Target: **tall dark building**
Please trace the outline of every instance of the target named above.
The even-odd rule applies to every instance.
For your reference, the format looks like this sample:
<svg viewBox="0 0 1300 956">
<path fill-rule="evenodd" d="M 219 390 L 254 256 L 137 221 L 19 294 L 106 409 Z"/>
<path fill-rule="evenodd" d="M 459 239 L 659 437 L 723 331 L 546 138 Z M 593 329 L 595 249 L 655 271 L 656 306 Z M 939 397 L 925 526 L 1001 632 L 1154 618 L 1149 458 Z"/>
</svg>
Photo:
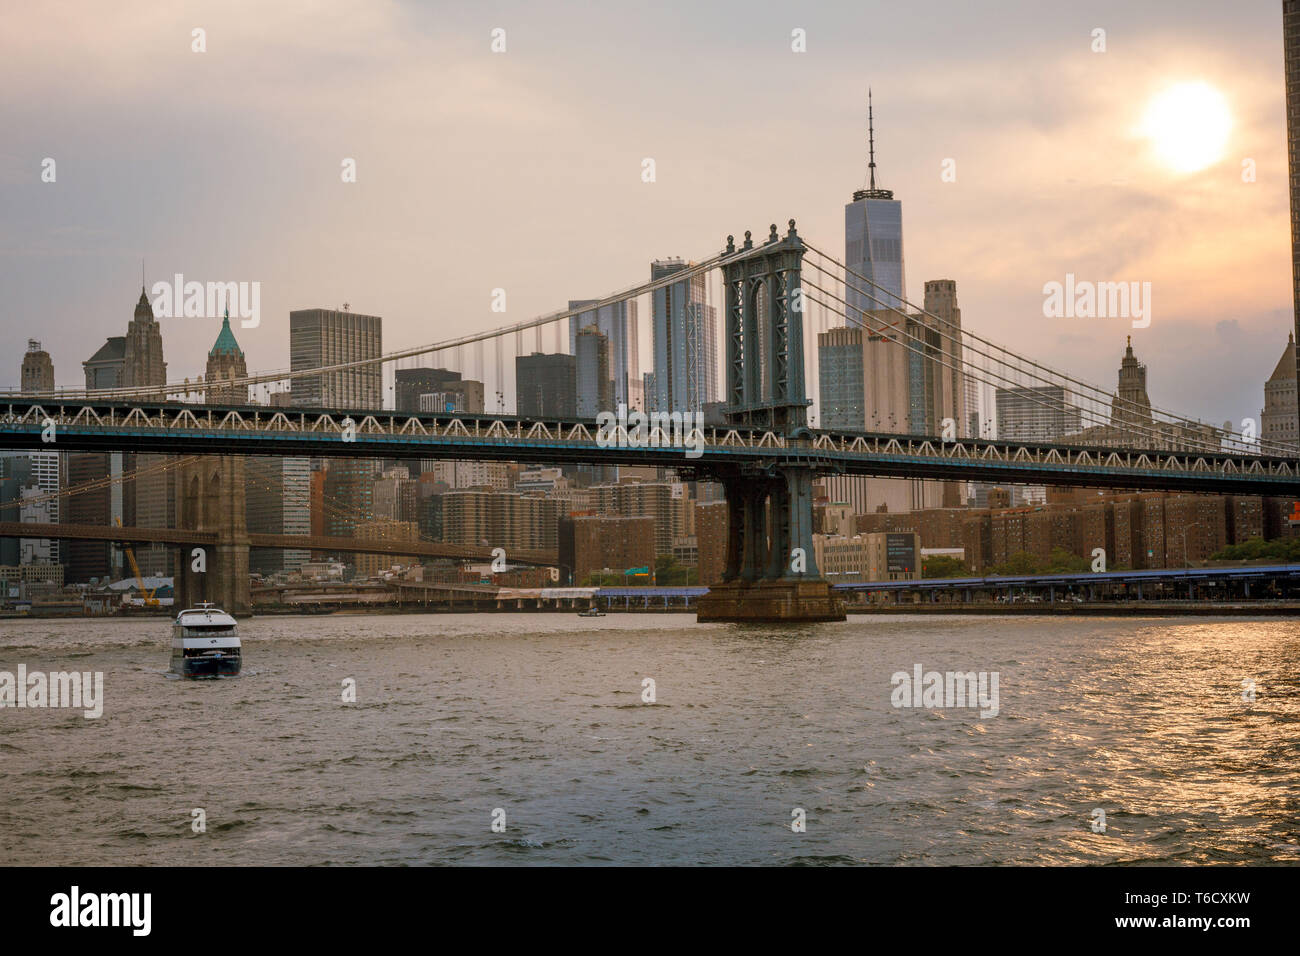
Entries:
<svg viewBox="0 0 1300 956">
<path fill-rule="evenodd" d="M 114 569 L 113 550 L 109 542 L 82 540 L 68 540 L 64 545 L 65 582 L 84 583 L 93 578 L 105 579 L 110 577 Z M 65 501 L 61 516 L 61 523 L 105 527 L 113 524 L 113 486 L 106 481 L 102 487 L 68 496 Z M 72 486 L 82 485 L 110 477 L 112 457 L 106 453 L 68 453 L 67 458 L 67 483 Z"/>
<path fill-rule="evenodd" d="M 306 535 L 311 533 L 311 471 L 309 458 L 249 456 L 245 463 L 245 517 L 247 530 L 251 533 Z M 250 569 L 264 575 L 296 570 L 310 559 L 310 552 L 303 550 L 254 548 L 250 552 Z"/>
<path fill-rule="evenodd" d="M 420 396 L 427 394 L 440 394 L 449 398 L 454 410 L 474 414 L 481 414 L 484 410 L 484 387 L 481 381 L 462 379 L 461 373 L 441 368 L 412 368 L 395 370 L 395 409 L 400 412 L 421 412 Z"/>
<path fill-rule="evenodd" d="M 374 520 L 373 488 L 377 470 L 377 463 L 367 459 L 336 459 L 331 461 L 329 468 L 325 474 L 323 494 L 324 504 L 324 533 L 328 536 L 355 537 L 357 526 Z"/>
<path fill-rule="evenodd" d="M 588 326 L 578 332 L 575 338 L 577 413 L 582 418 L 595 418 L 602 412 L 616 412 L 615 399 L 618 393 L 610 373 L 610 339 L 594 326 Z M 620 403 L 626 404 L 625 400 L 619 399 Z"/>
<path fill-rule="evenodd" d="M 535 418 L 571 418 L 577 415 L 577 358 L 567 354 L 544 354 L 535 352 L 529 355 L 516 357 L 516 382 L 517 414 Z"/>
<path fill-rule="evenodd" d="M 1288 142 L 1288 167 L 1290 190 L 1294 322 L 1296 338 L 1300 341 L 1300 0 L 1283 0 L 1283 22 Z M 1300 379 L 1300 350 L 1297 354 L 1297 378 Z"/>
<path fill-rule="evenodd" d="M 580 356 L 578 335 L 584 330 L 592 328 L 604 336 L 607 368 L 606 376 L 610 381 L 611 394 L 606 407 L 613 408 L 616 403 L 623 403 L 630 409 L 644 409 L 644 385 L 639 362 L 639 337 L 637 319 L 637 301 L 633 300 L 595 306 L 596 300 L 569 300 L 569 309 L 582 309 L 585 305 L 594 307 L 569 318 L 569 353 Z M 582 388 L 580 383 L 579 392 L 581 405 Z M 580 362 L 579 379 L 583 375 Z"/>
<path fill-rule="evenodd" d="M 12 458 L 0 458 L 0 521 L 9 522 L 18 522 L 21 518 L 20 501 L 23 482 L 22 478 L 11 474 Z M 0 566 L 18 566 L 21 559 L 20 539 L 0 537 Z"/>
</svg>

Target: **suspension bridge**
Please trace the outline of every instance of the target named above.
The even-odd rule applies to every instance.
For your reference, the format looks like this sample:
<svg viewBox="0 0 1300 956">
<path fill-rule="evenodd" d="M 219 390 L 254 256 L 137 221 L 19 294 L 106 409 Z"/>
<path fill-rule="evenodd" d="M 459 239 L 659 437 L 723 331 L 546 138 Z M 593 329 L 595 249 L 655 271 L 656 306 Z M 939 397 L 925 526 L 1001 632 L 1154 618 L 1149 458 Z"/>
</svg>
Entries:
<svg viewBox="0 0 1300 956">
<path fill-rule="evenodd" d="M 251 536 L 227 518 L 237 491 L 218 463 L 247 455 L 337 458 L 480 460 L 544 464 L 650 465 L 674 470 L 682 479 L 720 482 L 728 503 L 727 567 L 724 581 L 700 600 L 700 620 L 822 620 L 843 618 L 843 609 L 817 571 L 812 544 L 812 481 L 824 475 L 1170 490 L 1240 495 L 1294 496 L 1300 488 L 1300 463 L 1293 448 L 1193 420 L 1101 388 L 975 334 L 943 313 L 888 294 L 880 285 L 801 239 L 791 219 L 783 236 L 773 224 L 765 241 L 728 239 L 722 251 L 646 283 L 520 323 L 370 358 L 314 368 L 265 371 L 219 383 L 224 395 L 234 388 L 266 393 L 310 376 L 320 380 L 374 366 L 398 368 L 428 361 L 477 372 L 497 399 L 495 413 L 419 413 L 371 408 L 315 408 L 209 401 L 202 382 L 36 394 L 0 391 L 0 447 L 31 450 L 120 451 L 185 456 L 178 521 L 193 540 L 211 541 L 226 572 L 214 597 L 236 607 Z M 681 306 L 721 316 L 721 421 L 676 427 L 671 412 L 700 412 L 700 407 L 639 409 L 613 426 L 593 416 L 546 417 L 506 413 L 513 396 L 506 356 L 542 351 L 548 339 L 556 352 L 568 351 L 562 325 L 629 304 L 699 278 L 705 301 Z M 883 345 L 894 359 L 924 369 L 904 417 L 844 406 L 804 336 L 848 329 Z M 1071 427 L 1067 433 L 1033 440 L 999 436 L 965 409 L 966 382 L 988 389 L 1014 389 L 1021 403 Z M 631 401 L 637 365 L 625 355 L 620 402 Z M 705 349 L 697 340 L 686 349 L 698 378 Z M 189 580 L 177 590 L 212 594 L 210 581 Z M 352 550 L 408 554 L 365 543 Z M 78 534 L 61 525 L 57 537 Z"/>
</svg>

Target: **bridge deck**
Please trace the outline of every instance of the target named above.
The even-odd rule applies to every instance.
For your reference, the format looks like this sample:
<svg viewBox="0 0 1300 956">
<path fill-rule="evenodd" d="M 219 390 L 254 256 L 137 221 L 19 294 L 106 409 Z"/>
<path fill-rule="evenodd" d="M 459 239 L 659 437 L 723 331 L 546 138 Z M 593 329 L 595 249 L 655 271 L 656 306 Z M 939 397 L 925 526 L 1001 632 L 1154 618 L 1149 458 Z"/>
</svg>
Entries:
<svg viewBox="0 0 1300 956">
<path fill-rule="evenodd" d="M 1105 448 L 978 439 L 946 440 L 922 436 L 806 430 L 799 438 L 745 427 L 707 426 L 676 437 L 666 429 L 602 432 L 594 420 L 533 420 L 515 416 L 402 414 L 370 411 L 275 409 L 259 406 L 80 404 L 56 404 L 27 400 L 0 405 L 0 447 L 39 450 L 129 451 L 155 453 L 490 460 L 548 463 L 640 464 L 670 467 L 707 477 L 795 465 L 820 473 L 874 476 L 1292 496 L 1300 492 L 1300 460 L 1216 450 Z M 53 441 L 43 440 L 52 424 Z"/>
</svg>

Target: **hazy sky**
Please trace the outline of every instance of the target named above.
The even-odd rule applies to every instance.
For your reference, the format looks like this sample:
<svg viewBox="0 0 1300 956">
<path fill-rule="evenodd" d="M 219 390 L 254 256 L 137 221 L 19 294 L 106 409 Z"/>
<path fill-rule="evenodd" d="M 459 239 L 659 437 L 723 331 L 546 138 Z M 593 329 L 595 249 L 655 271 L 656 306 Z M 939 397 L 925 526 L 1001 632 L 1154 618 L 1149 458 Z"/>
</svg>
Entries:
<svg viewBox="0 0 1300 956">
<path fill-rule="evenodd" d="M 954 278 L 966 327 L 1109 388 L 1130 331 L 1155 404 L 1216 422 L 1256 415 L 1292 320 L 1280 2 L 1148 2 L 706 3 L 336 3 L 215 1 L 9 4 L 0 23 L 0 290 L 0 384 L 16 384 L 26 338 L 39 337 L 53 356 L 59 385 L 82 385 L 81 362 L 131 318 L 144 256 L 149 277 L 261 282 L 262 326 L 235 330 L 252 370 L 287 366 L 289 310 L 342 304 L 383 317 L 386 351 L 501 325 L 644 281 L 655 257 L 705 258 L 728 235 L 796 217 L 801 235 L 835 255 L 843 253 L 843 205 L 865 181 L 865 89 L 875 90 L 878 181 L 903 202 L 908 295 L 919 301 L 925 279 Z M 1221 160 L 1194 174 L 1177 173 L 1158 160 L 1138 127 L 1149 100 L 1168 85 L 1203 80 L 1225 96 L 1233 122 Z M 1045 319 L 1042 286 L 1070 272 L 1083 279 L 1152 282 L 1153 324 L 1136 331 L 1124 319 Z M 162 319 L 169 379 L 199 374 L 220 321 Z M 507 315 L 490 312 L 492 288 L 508 290 Z M 357 160 L 357 183 L 340 181 L 343 158 Z M 43 158 L 57 160 L 57 182 L 40 182 Z M 507 53 L 490 52 L 494 27 L 506 29 Z M 642 158 L 656 159 L 657 182 L 641 182 Z M 791 52 L 793 29 L 807 31 L 807 53 Z M 193 28 L 206 30 L 206 53 L 191 52 Z M 1255 160 L 1257 182 L 1242 182 L 1242 159 Z M 1106 30 L 1106 53 L 1092 52 L 1094 28 Z M 941 181 L 943 160 L 955 160 L 956 182 Z"/>
</svg>

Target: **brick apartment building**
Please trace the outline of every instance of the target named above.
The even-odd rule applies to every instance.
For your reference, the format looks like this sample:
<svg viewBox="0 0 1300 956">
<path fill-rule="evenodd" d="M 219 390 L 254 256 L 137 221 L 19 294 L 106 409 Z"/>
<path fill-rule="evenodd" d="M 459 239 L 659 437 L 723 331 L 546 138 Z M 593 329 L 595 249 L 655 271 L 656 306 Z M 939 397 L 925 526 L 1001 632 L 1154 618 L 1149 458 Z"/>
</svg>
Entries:
<svg viewBox="0 0 1300 956">
<path fill-rule="evenodd" d="M 635 568 L 654 568 L 656 556 L 654 519 L 648 516 L 624 517 L 611 517 L 595 515 L 577 515 L 559 518 L 559 558 L 561 566 L 572 567 L 572 583 L 577 586 L 584 586 L 592 574 L 607 569 L 619 573 Z"/>
<path fill-rule="evenodd" d="M 1257 538 L 1273 539 L 1294 533 L 1287 524 L 1291 499 L 1150 492 L 1100 495 L 1095 490 L 1076 496 L 1057 497 L 1055 503 L 1028 508 L 942 509 L 915 512 L 855 515 L 854 523 L 857 534 L 916 531 L 924 548 L 964 548 L 967 567 L 974 573 L 983 573 L 1023 552 L 1044 563 L 1056 548 L 1091 560 L 1093 549 L 1104 548 L 1108 568 L 1157 569 L 1203 562 L 1223 547 Z M 990 503 L 1010 501 L 1000 488 L 989 492 Z"/>
</svg>

